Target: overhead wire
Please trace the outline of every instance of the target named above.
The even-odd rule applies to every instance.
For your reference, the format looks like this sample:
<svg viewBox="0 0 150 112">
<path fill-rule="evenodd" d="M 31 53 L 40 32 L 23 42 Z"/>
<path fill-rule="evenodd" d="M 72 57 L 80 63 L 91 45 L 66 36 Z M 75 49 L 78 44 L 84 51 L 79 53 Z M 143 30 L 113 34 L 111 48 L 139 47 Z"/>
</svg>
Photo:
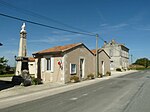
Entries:
<svg viewBox="0 0 150 112">
<path fill-rule="evenodd" d="M 105 39 L 100 36 L 98 36 L 99 38 L 100 39 L 104 42 L 106 42 L 106 40 L 103 40 Z"/>
<path fill-rule="evenodd" d="M 36 13 L 32 11 L 27 10 L 13 5 L 5 1 L 1 0 L 0 3 L 1 4 L 8 7 L 16 10 L 20 12 L 22 12 L 28 15 L 29 15 L 43 19 L 54 22 L 55 23 L 59 24 L 72 29 L 77 30 L 79 31 L 74 31 L 65 29 L 52 26 L 43 24 L 41 23 L 28 20 L 17 17 L 11 16 L 6 14 L 0 13 L 0 15 L 6 17 L 17 20 L 26 22 L 37 25 L 45 27 L 54 29 L 63 31 L 72 33 L 85 35 L 92 36 L 96 36 L 96 34 L 89 32 L 79 28 L 74 27 L 69 25 L 53 19 L 40 14 Z M 103 38 L 100 36 L 97 37 L 102 40 L 102 41 L 107 43 L 107 41 Z M 121 51 L 115 48 L 112 49 L 115 49 L 117 51 L 121 52 Z M 78 32 L 81 31 L 83 32 Z"/>
<path fill-rule="evenodd" d="M 77 34 L 79 34 L 91 36 L 96 36 L 96 34 L 91 34 L 83 32 L 81 32 L 70 30 L 65 29 L 52 26 L 43 24 L 41 23 L 28 20 L 17 17 L 8 15 L 6 14 L 0 13 L 0 16 L 2 16 L 16 20 L 17 20 L 21 21 L 26 22 L 40 26 L 46 27 L 49 28 L 58 30 L 72 33 Z"/>
<path fill-rule="evenodd" d="M 82 30 L 84 29 L 77 28 L 67 24 L 61 22 L 57 20 L 53 19 L 49 17 L 47 17 L 43 15 L 36 13 L 35 12 L 24 9 L 11 4 L 5 1 L 1 0 L 0 3 L 1 4 L 10 8 L 17 10 L 19 12 L 24 13 L 28 15 L 29 15 L 43 19 L 54 22 L 55 23 L 59 24 L 64 26 L 75 30 L 80 31 L 87 33 L 89 33 L 94 34 L 88 31 Z"/>
<path fill-rule="evenodd" d="M 80 32 L 69 30 L 64 29 L 55 27 L 53 26 L 45 25 L 40 23 L 27 20 L 16 17 L 11 16 L 4 14 L 0 13 L 1 16 L 3 16 L 18 20 L 26 22 L 33 24 L 34 24 L 46 27 L 55 29 L 68 32 L 73 33 L 87 35 L 91 36 L 95 36 L 97 35 L 90 32 L 86 31 L 82 29 L 76 28 L 74 27 L 61 22 L 45 16 L 39 14 L 32 11 L 27 10 L 13 5 L 5 1 L 1 0 L 0 3 L 1 4 L 8 7 L 16 10 L 30 15 L 35 17 L 36 15 L 36 17 L 51 21 L 64 26 L 70 28 L 81 31 L 83 32 Z M 103 41 L 103 42 L 107 42 L 105 39 L 99 36 L 97 37 Z M 120 52 L 120 51 L 114 48 L 116 50 Z"/>
</svg>

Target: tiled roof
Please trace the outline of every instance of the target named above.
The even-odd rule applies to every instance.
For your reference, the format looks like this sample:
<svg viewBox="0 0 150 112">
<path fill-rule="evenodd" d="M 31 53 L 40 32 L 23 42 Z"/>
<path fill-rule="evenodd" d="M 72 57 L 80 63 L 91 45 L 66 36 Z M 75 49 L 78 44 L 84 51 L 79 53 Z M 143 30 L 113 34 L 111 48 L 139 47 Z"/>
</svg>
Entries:
<svg viewBox="0 0 150 112">
<path fill-rule="evenodd" d="M 105 54 L 110 58 L 110 56 L 106 53 L 104 49 L 98 49 L 98 53 L 102 52 L 103 50 Z M 96 57 L 96 49 L 94 49 L 90 51 L 93 53 Z"/>
<path fill-rule="evenodd" d="M 35 62 L 35 58 L 34 57 L 30 57 L 28 58 L 29 62 Z"/>
<path fill-rule="evenodd" d="M 96 54 L 96 50 L 94 49 L 90 51 L 94 54 Z"/>
<path fill-rule="evenodd" d="M 92 53 L 96 55 L 96 49 L 94 49 L 90 51 L 92 52 Z M 102 51 L 104 49 L 98 49 L 98 52 Z"/>
<path fill-rule="evenodd" d="M 35 54 L 41 54 L 54 53 L 59 53 L 64 52 L 71 49 L 80 45 L 82 45 L 82 43 L 78 43 L 74 44 L 71 44 L 63 46 L 58 46 L 51 48 L 47 49 L 34 53 Z"/>
</svg>

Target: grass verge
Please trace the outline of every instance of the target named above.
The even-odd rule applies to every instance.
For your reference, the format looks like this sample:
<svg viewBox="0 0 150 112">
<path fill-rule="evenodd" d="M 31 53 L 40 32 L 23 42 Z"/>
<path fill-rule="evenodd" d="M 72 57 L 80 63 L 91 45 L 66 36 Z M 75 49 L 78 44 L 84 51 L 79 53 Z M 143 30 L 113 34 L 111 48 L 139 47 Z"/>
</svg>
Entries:
<svg viewBox="0 0 150 112">
<path fill-rule="evenodd" d="M 4 75 L 0 75 L 0 77 L 13 77 L 15 75 L 13 74 L 2 74 Z"/>
</svg>

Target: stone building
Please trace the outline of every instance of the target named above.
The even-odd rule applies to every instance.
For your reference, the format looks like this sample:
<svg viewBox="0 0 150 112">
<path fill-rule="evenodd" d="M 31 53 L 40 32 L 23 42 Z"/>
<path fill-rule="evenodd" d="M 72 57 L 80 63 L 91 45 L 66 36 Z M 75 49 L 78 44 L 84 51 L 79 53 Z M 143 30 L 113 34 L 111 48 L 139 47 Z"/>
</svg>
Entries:
<svg viewBox="0 0 150 112">
<path fill-rule="evenodd" d="M 94 63 L 94 55 L 85 45 L 81 43 L 76 43 L 78 44 L 71 44 L 63 46 L 58 46 L 54 47 L 44 50 L 38 52 L 33 54 L 34 58 L 35 58 L 36 68 L 36 77 L 41 78 L 44 82 L 46 81 L 51 82 L 55 82 L 66 83 L 70 81 L 70 77 L 73 76 L 78 76 L 80 80 L 86 79 L 88 74 L 94 73 L 95 72 Z"/>
<path fill-rule="evenodd" d="M 115 41 L 116 40 L 112 40 L 108 43 L 105 42 L 102 48 L 108 53 L 111 58 L 110 65 L 110 69 L 113 70 L 117 70 L 115 69 L 119 68 L 123 70 L 127 70 L 129 66 L 129 48 L 127 48 L 124 44 L 120 44 Z"/>
<path fill-rule="evenodd" d="M 96 57 L 94 51 L 89 50 L 83 43 L 78 43 L 74 44 L 71 44 L 63 46 L 58 46 L 54 47 L 44 50 L 38 52 L 33 54 L 33 55 L 35 59 L 35 65 L 36 71 L 35 76 L 42 79 L 45 83 L 45 81 L 52 82 L 56 82 L 65 83 L 69 82 L 71 77 L 74 76 L 78 76 L 80 80 L 85 80 L 89 74 L 95 74 L 95 61 Z M 106 74 L 106 72 L 110 71 L 110 59 L 106 52 L 103 50 L 99 50 L 99 54 L 100 60 L 99 67 L 99 73 Z"/>
<path fill-rule="evenodd" d="M 98 74 L 99 72 L 102 76 L 106 75 L 107 72 L 110 72 L 110 56 L 102 49 L 98 49 Z M 94 53 L 95 57 L 95 62 L 96 60 L 96 50 L 94 49 L 95 50 L 90 50 Z"/>
</svg>

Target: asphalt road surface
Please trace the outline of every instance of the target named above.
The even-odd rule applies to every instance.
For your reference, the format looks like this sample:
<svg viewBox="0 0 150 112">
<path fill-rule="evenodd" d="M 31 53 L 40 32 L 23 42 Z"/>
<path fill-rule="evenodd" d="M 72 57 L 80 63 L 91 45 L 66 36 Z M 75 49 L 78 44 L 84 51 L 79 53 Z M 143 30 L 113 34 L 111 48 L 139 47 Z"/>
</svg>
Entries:
<svg viewBox="0 0 150 112">
<path fill-rule="evenodd" d="M 124 76 L 107 80 L 94 84 L 80 88 L 66 92 L 55 95 L 32 101 L 17 105 L 3 109 L 0 110 L 0 112 L 150 112 L 150 71 L 139 71 L 141 72 L 129 74 Z"/>
</svg>

